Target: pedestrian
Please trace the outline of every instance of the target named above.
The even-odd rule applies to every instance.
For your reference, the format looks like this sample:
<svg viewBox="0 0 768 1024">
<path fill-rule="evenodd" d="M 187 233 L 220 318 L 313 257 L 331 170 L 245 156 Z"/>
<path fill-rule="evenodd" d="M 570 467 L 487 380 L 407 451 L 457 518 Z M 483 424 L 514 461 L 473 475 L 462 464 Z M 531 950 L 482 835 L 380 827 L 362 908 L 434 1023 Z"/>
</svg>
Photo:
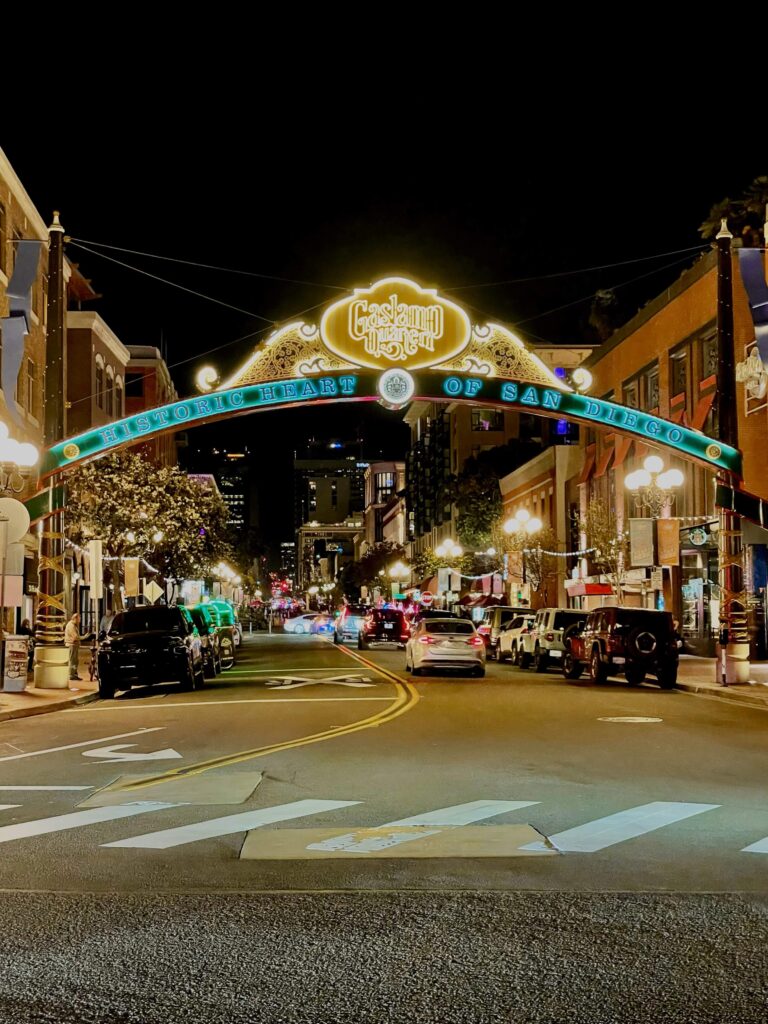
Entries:
<svg viewBox="0 0 768 1024">
<path fill-rule="evenodd" d="M 79 673 L 79 657 L 80 639 L 81 639 L 79 627 L 80 619 L 80 615 L 77 611 L 71 617 L 66 624 L 64 638 L 65 644 L 69 649 L 69 676 L 70 680 L 81 680 Z"/>
<path fill-rule="evenodd" d="M 33 667 L 34 657 L 34 632 L 31 626 L 29 619 L 24 619 L 19 628 L 19 635 L 27 636 L 28 654 L 28 671 L 31 671 Z"/>
</svg>

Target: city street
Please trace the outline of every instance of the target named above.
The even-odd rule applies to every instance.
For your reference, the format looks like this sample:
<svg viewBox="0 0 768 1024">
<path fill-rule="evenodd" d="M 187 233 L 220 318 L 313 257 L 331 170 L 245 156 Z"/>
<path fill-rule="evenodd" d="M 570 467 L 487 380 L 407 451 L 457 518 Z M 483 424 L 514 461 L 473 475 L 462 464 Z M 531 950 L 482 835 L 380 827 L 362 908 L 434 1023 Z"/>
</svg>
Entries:
<svg viewBox="0 0 768 1024">
<path fill-rule="evenodd" d="M 194 1020 L 501 1021 L 524 1009 L 529 1021 L 643 1019 L 764 1020 L 764 881 L 768 812 L 763 793 L 765 711 L 617 682 L 599 688 L 489 662 L 486 679 L 407 677 L 402 652 L 356 652 L 315 637 L 260 634 L 247 639 L 236 667 L 198 693 L 138 689 L 116 699 L 0 726 L 3 808 L 0 829 L 4 969 L 0 1003 L 20 1020 L 169 1020 L 195 1006 Z"/>
<path fill-rule="evenodd" d="M 68 891 L 180 891 L 441 888 L 518 890 L 760 892 L 764 887 L 768 841 L 768 810 L 763 793 L 765 711 L 648 686 L 631 688 L 619 680 L 597 688 L 587 681 L 567 682 L 555 669 L 541 675 L 488 661 L 487 678 L 407 676 L 402 651 L 359 652 L 316 637 L 258 634 L 247 640 L 237 665 L 197 693 L 183 693 L 171 685 L 119 694 L 117 698 L 1 726 L 0 885 L 5 888 Z"/>
</svg>

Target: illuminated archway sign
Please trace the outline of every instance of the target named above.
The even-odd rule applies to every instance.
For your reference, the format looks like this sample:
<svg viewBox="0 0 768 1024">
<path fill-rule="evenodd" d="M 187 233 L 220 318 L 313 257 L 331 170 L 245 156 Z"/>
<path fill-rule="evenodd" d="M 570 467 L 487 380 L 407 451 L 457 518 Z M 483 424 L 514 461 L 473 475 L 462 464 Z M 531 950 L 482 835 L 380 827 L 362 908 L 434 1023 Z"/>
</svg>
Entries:
<svg viewBox="0 0 768 1024">
<path fill-rule="evenodd" d="M 377 401 L 395 410 L 414 400 L 461 402 L 530 412 L 624 433 L 716 469 L 725 469 L 740 475 L 741 459 L 739 451 L 669 420 L 578 392 L 557 377 L 510 330 L 498 324 L 472 325 L 465 311 L 455 303 L 405 278 L 389 277 L 328 306 L 318 326 L 299 322 L 286 324 L 259 346 L 241 369 L 214 390 L 218 375 L 210 367 L 197 375 L 202 394 L 141 413 L 67 439 L 47 450 L 41 466 L 42 480 L 120 447 L 139 443 L 165 433 L 265 409 L 288 408 L 334 402 Z"/>
</svg>

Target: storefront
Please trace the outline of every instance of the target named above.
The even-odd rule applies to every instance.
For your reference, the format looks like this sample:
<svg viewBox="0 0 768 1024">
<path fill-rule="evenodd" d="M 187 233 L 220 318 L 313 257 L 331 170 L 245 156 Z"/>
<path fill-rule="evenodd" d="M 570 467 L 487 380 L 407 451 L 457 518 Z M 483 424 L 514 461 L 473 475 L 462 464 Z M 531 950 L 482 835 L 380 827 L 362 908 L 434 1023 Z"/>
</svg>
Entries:
<svg viewBox="0 0 768 1024">
<path fill-rule="evenodd" d="M 718 580 L 717 520 L 682 528 L 680 532 L 681 600 L 682 619 L 680 628 L 685 652 L 706 657 L 714 657 L 719 630 L 720 590 Z"/>
</svg>

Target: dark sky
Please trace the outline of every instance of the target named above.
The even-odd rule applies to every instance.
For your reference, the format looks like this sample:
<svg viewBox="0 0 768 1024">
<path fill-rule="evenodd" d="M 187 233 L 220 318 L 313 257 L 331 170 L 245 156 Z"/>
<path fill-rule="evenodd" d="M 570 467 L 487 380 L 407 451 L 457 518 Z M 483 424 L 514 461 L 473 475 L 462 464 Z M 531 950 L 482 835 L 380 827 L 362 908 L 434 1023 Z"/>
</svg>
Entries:
<svg viewBox="0 0 768 1024">
<path fill-rule="evenodd" d="M 622 127 L 611 138 L 604 129 L 546 133 L 476 124 L 459 128 L 451 119 L 351 127 L 332 119 L 243 121 L 237 131 L 198 132 L 171 114 L 148 134 L 122 120 L 119 127 L 67 132 L 55 147 L 27 134 L 7 132 L 0 144 L 45 220 L 58 207 L 66 232 L 103 255 L 69 245 L 68 254 L 103 296 L 94 306 L 125 343 L 162 344 L 180 395 L 191 392 L 193 372 L 205 360 L 228 374 L 247 357 L 263 329 L 387 272 L 404 272 L 465 302 L 478 320 L 486 314 L 518 327 L 523 337 L 561 343 L 583 341 L 592 296 L 597 288 L 615 287 L 627 318 L 693 261 L 695 251 L 662 256 L 702 245 L 697 229 L 715 201 L 739 193 L 767 167 L 745 146 L 703 153 L 700 133 L 666 142 L 662 156 L 652 135 L 639 139 Z M 268 501 L 263 523 L 269 541 L 282 540 L 290 510 L 289 458 L 308 436 L 353 436 L 362 429 L 371 455 L 401 453 L 407 436 L 398 416 L 377 408 L 352 406 L 303 412 L 263 413 L 190 434 L 192 444 L 246 442 L 260 453 Z M 106 255 L 239 308 L 234 311 L 107 261 Z M 242 271 L 239 275 L 121 251 L 129 250 Z M 659 258 L 589 272 L 586 268 L 646 258 Z M 256 146 L 248 123 L 258 124 Z"/>
</svg>

